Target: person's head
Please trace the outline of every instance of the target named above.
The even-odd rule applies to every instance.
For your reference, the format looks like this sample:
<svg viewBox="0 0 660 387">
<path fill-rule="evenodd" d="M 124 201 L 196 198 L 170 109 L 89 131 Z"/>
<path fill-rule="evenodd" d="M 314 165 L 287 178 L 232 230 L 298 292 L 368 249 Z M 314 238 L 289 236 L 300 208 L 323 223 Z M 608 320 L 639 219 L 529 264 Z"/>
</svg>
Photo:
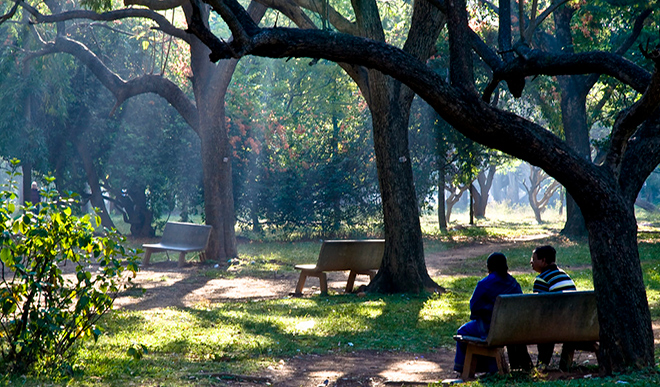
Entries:
<svg viewBox="0 0 660 387">
<path fill-rule="evenodd" d="M 533 270 L 539 273 L 543 272 L 546 267 L 556 262 L 556 250 L 552 246 L 548 245 L 543 245 L 545 246 L 540 246 L 534 249 L 532 256 L 530 260 L 530 264 Z"/>
<path fill-rule="evenodd" d="M 33 181 L 31 184 L 31 188 L 34 189 L 38 189 L 38 185 L 36 181 Z"/>
<path fill-rule="evenodd" d="M 491 253 L 487 259 L 487 266 L 489 273 L 496 273 L 502 276 L 506 275 L 508 271 L 507 258 L 503 253 L 499 252 Z"/>
</svg>

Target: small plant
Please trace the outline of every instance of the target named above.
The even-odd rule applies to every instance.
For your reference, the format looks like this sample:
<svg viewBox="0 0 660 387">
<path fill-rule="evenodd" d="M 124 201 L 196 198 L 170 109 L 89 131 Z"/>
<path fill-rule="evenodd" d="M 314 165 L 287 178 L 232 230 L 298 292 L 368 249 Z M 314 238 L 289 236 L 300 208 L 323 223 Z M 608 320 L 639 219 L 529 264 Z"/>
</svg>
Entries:
<svg viewBox="0 0 660 387">
<path fill-rule="evenodd" d="M 86 214 L 80 217 L 73 215 L 76 200 L 60 197 L 55 190 L 41 190 L 41 202 L 18 207 L 17 211 L 14 179 L 19 175 L 15 170 L 6 172 L 10 175 L 9 190 L 0 192 L 0 257 L 2 273 L 0 280 L 0 369 L 13 374 L 23 374 L 30 371 L 71 370 L 70 361 L 75 353 L 75 345 L 83 338 L 98 338 L 100 331 L 95 322 L 111 308 L 116 294 L 130 278 L 125 275 L 138 271 L 136 253 L 122 248 L 123 238 L 114 231 L 106 231 L 105 236 L 95 236 L 92 221 L 100 224 L 98 217 L 93 218 Z M 16 167 L 18 162 L 14 160 L 12 164 Z M 49 184 L 55 179 L 49 178 Z"/>
</svg>

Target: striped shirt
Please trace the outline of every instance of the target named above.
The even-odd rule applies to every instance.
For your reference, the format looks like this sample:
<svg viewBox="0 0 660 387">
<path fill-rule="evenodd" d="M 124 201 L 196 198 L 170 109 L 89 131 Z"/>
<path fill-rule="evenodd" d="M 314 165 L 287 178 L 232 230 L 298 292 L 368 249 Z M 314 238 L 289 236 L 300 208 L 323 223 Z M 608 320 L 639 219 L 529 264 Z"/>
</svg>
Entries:
<svg viewBox="0 0 660 387">
<path fill-rule="evenodd" d="M 572 290 L 576 290 L 575 282 L 569 277 L 567 273 L 557 267 L 556 264 L 551 264 L 540 274 L 536 278 L 533 285 L 533 293 L 560 292 Z"/>
</svg>

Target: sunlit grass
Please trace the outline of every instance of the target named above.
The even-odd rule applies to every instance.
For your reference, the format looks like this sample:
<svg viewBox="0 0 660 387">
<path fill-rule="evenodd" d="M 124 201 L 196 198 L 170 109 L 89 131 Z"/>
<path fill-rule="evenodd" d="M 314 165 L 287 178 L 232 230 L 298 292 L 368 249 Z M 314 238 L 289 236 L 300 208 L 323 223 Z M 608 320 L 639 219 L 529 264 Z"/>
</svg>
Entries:
<svg viewBox="0 0 660 387">
<path fill-rule="evenodd" d="M 85 343 L 77 361 L 74 376 L 57 381 L 30 377 L 14 379 L 12 384 L 28 385 L 117 386 L 135 385 L 202 386 L 217 385 L 217 380 L 202 376 L 202 372 L 225 372 L 243 374 L 257 374 L 266 367 L 300 354 L 325 354 L 361 350 L 375 350 L 426 353 L 454 347 L 452 336 L 460 325 L 469 319 L 469 299 L 476 284 L 485 274 L 485 255 L 464 259 L 457 268 L 449 268 L 434 280 L 446 289 L 446 293 L 423 296 L 403 295 L 357 297 L 353 295 L 335 295 L 260 301 L 207 304 L 185 309 L 173 308 L 138 311 L 115 311 L 102 321 L 105 332 L 96 343 Z M 432 254 L 469 244 L 492 241 L 500 242 L 497 248 L 507 255 L 510 269 L 526 293 L 530 292 L 536 274 L 531 271 L 529 261 L 533 248 L 541 244 L 551 244 L 557 248 L 559 265 L 571 275 L 580 291 L 593 289 L 590 255 L 586 242 L 572 242 L 556 235 L 562 221 L 538 225 L 522 210 L 503 210 L 500 219 L 497 206 L 487 209 L 487 219 L 479 219 L 475 227 L 467 227 L 460 212 L 456 214 L 455 229 L 446 234 L 433 232 L 433 216 L 421 222 L 425 228 L 425 253 Z M 239 256 L 231 261 L 229 271 L 209 265 L 201 270 L 209 278 L 228 278 L 248 275 L 266 277 L 278 272 L 295 272 L 293 265 L 301 263 L 315 263 L 322 242 L 315 240 L 298 242 L 241 242 L 238 246 Z M 646 214 L 640 229 L 639 250 L 651 313 L 654 320 L 660 319 L 660 243 L 656 217 Z M 565 385 L 567 382 L 544 382 L 533 376 L 496 377 L 468 383 L 473 386 L 538 385 Z M 608 379 L 581 380 L 570 384 L 584 386 L 595 386 L 625 381 L 630 385 L 651 385 L 660 383 L 658 376 L 637 375 Z M 147 348 L 141 359 L 129 356 L 128 349 Z M 9 379 L 0 377 L 0 384 L 9 384 Z M 513 238 L 523 238 L 513 244 Z"/>
</svg>

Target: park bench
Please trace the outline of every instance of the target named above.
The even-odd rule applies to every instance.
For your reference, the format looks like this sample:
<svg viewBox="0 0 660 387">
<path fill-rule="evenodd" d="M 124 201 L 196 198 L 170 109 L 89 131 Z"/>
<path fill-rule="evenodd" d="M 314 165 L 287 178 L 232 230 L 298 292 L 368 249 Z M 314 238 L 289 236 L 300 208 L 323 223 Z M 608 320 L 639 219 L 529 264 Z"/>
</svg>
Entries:
<svg viewBox="0 0 660 387">
<path fill-rule="evenodd" d="M 499 373 L 504 374 L 509 372 L 509 367 L 504 356 L 503 346 L 514 345 L 524 345 L 550 343 L 564 343 L 560 361 L 560 369 L 566 370 L 573 362 L 574 353 L 576 349 L 595 352 L 598 358 L 599 324 L 597 314 L 596 299 L 594 291 L 573 291 L 558 293 L 502 295 L 497 298 L 494 308 L 489 333 L 485 340 L 475 337 L 456 335 L 454 340 L 467 343 L 466 355 L 462 377 L 463 381 L 474 377 L 477 362 L 473 355 L 495 357 Z"/>
<path fill-rule="evenodd" d="M 381 239 L 377 240 L 323 240 L 318 259 L 316 264 L 311 264 L 295 265 L 295 268 L 301 271 L 294 295 L 301 296 L 307 277 L 318 277 L 320 282 L 321 294 L 327 294 L 327 272 L 338 271 L 350 271 L 345 291 L 347 293 L 352 292 L 355 279 L 357 274 L 369 275 L 372 280 L 380 266 L 384 252 L 385 241 Z"/>
<path fill-rule="evenodd" d="M 160 243 L 152 244 L 142 244 L 143 248 L 145 248 L 145 252 L 142 263 L 143 266 L 148 266 L 152 252 L 171 251 L 179 251 L 178 267 L 185 265 L 185 255 L 189 252 L 199 251 L 204 255 L 207 246 L 212 228 L 211 226 L 198 224 L 177 222 L 167 222 L 164 229 L 162 238 Z"/>
</svg>

